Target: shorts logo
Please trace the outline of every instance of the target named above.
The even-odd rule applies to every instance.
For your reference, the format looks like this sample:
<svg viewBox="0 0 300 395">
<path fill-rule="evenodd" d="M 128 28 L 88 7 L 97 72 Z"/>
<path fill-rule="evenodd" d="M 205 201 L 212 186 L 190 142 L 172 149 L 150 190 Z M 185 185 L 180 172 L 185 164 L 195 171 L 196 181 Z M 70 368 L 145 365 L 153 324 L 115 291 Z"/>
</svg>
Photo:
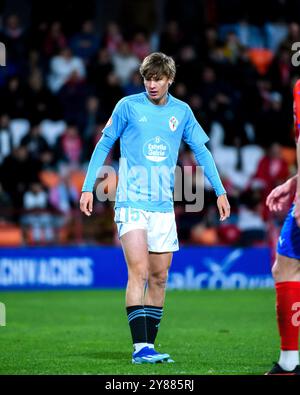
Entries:
<svg viewBox="0 0 300 395">
<path fill-rule="evenodd" d="M 177 129 L 179 122 L 176 118 L 177 117 L 173 116 L 169 119 L 169 126 L 171 130 L 171 131 L 175 131 Z"/>
</svg>

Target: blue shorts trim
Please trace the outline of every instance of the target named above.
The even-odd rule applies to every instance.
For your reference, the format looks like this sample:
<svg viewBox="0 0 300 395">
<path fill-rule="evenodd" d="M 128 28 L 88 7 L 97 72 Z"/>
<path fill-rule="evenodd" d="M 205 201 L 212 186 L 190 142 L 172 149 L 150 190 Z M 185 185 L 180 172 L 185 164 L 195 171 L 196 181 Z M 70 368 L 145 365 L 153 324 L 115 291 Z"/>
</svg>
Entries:
<svg viewBox="0 0 300 395">
<path fill-rule="evenodd" d="M 282 228 L 278 242 L 277 247 L 277 253 L 284 256 L 295 259 L 300 260 L 300 229 L 298 226 L 294 217 L 294 203 L 288 213 Z"/>
</svg>

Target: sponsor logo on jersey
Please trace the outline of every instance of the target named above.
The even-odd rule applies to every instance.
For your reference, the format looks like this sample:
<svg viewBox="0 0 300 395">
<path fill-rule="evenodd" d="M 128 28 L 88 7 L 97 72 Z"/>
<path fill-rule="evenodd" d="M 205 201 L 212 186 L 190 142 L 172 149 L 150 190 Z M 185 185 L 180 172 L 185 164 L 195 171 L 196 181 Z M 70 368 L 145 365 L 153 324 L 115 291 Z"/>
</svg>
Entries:
<svg viewBox="0 0 300 395">
<path fill-rule="evenodd" d="M 169 126 L 171 130 L 171 131 L 175 131 L 177 129 L 179 122 L 176 118 L 177 117 L 173 116 L 169 119 Z"/>
<path fill-rule="evenodd" d="M 170 151 L 170 149 L 168 143 L 159 136 L 156 136 L 156 137 L 149 140 L 144 144 L 143 151 L 144 156 L 149 160 L 153 162 L 161 162 L 168 158 Z"/>
</svg>

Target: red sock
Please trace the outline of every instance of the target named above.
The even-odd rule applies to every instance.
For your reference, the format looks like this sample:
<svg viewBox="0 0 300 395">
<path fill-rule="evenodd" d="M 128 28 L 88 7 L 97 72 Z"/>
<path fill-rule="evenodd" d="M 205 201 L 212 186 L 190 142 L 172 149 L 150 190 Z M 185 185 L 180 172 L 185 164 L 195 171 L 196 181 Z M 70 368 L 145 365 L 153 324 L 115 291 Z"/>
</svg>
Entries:
<svg viewBox="0 0 300 395">
<path fill-rule="evenodd" d="M 276 303 L 277 321 L 280 335 L 281 339 L 281 350 L 298 350 L 298 344 L 300 320 L 300 282 L 288 281 L 283 282 L 275 283 L 276 293 Z"/>
</svg>

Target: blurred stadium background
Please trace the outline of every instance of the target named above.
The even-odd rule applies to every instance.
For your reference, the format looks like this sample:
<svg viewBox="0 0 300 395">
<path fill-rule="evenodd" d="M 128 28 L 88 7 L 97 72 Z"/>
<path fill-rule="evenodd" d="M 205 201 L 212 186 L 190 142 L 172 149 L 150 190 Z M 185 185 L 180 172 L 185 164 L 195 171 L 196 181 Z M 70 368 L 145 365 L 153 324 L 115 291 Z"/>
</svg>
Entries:
<svg viewBox="0 0 300 395">
<path fill-rule="evenodd" d="M 78 205 L 81 188 L 91 153 L 114 106 L 122 96 L 144 91 L 138 71 L 140 61 L 150 52 L 162 51 L 174 57 L 178 68 L 175 82 L 170 91 L 175 96 L 189 103 L 196 117 L 210 138 L 208 145 L 215 159 L 228 194 L 232 209 L 231 219 L 220 225 L 214 194 L 206 182 L 204 210 L 196 214 L 184 211 L 184 202 L 176 202 L 175 211 L 181 251 L 175 254 L 169 280 L 169 289 L 230 288 L 273 288 L 270 268 L 284 214 L 270 215 L 265 206 L 265 198 L 273 188 L 295 172 L 296 160 L 293 129 L 292 102 L 292 87 L 300 72 L 299 68 L 292 65 L 292 44 L 300 41 L 300 2 L 296 0 L 110 0 L 60 1 L 0 0 L 0 41 L 6 46 L 6 65 L 0 68 L 0 292 L 10 289 L 69 288 L 124 288 L 126 281 L 125 265 L 113 221 L 113 202 L 95 202 L 94 215 L 87 219 L 79 212 Z M 189 147 L 182 143 L 178 165 L 193 167 L 189 177 L 194 177 L 196 163 Z M 119 147 L 116 143 L 105 163 L 118 168 Z M 0 301 L 10 301 L 18 313 L 18 294 L 1 292 Z M 272 293 L 265 293 L 265 313 L 273 309 Z M 251 292 L 238 296 L 248 298 L 263 294 Z M 16 341 L 18 329 L 16 325 L 12 340 Z M 36 293 L 36 298 L 46 298 L 45 294 Z M 117 179 L 110 179 L 111 185 L 116 185 Z M 33 315 L 34 303 L 28 307 Z M 194 293 L 194 305 L 199 297 Z"/>
</svg>

